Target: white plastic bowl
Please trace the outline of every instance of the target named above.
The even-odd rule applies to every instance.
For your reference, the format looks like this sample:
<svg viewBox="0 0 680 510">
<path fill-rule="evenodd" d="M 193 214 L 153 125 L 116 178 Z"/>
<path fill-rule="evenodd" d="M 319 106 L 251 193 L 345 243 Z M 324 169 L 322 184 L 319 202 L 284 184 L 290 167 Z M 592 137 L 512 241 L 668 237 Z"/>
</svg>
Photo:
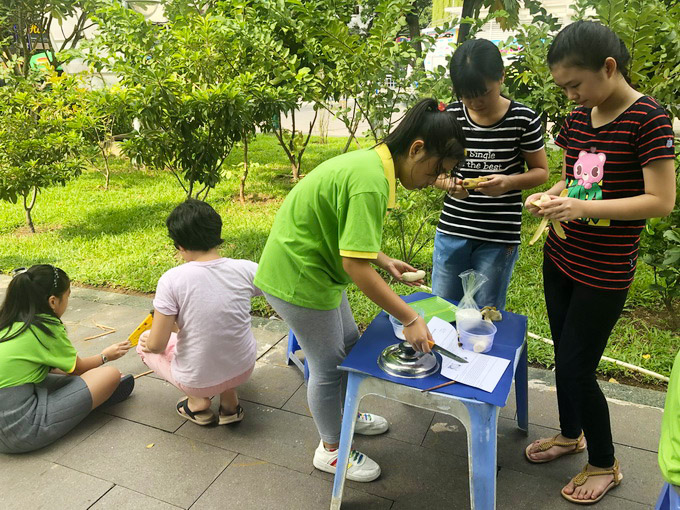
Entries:
<svg viewBox="0 0 680 510">
<path fill-rule="evenodd" d="M 497 329 L 493 323 L 482 320 L 466 320 L 461 323 L 457 323 L 459 335 L 459 339 L 464 349 L 475 352 L 482 353 L 488 352 L 492 348 L 493 342 Z"/>
</svg>

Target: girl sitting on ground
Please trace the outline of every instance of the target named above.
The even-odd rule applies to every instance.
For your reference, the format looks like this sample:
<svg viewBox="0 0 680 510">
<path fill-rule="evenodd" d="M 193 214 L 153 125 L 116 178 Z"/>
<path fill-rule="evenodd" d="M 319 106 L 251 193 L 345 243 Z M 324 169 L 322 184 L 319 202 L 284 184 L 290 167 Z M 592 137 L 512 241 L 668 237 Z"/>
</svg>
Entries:
<svg viewBox="0 0 680 510">
<path fill-rule="evenodd" d="M 133 375 L 122 376 L 117 368 L 103 365 L 124 355 L 130 347 L 129 341 L 112 344 L 97 355 L 81 358 L 72 344 L 60 319 L 67 309 L 70 293 L 70 280 L 64 271 L 51 265 L 35 265 L 28 269 L 15 270 L 0 311 L 0 452 L 7 453 L 29 452 L 49 445 L 71 430 L 94 409 L 104 404 L 118 403 L 128 397 L 134 386 Z M 49 373 L 55 368 L 62 373 Z"/>
<path fill-rule="evenodd" d="M 244 418 L 244 410 L 239 404 L 236 387 L 248 380 L 254 368 L 256 357 L 256 343 L 250 327 L 251 297 L 262 294 L 253 284 L 257 264 L 251 261 L 222 258 L 217 249 L 224 242 L 221 238 L 222 220 L 218 213 L 208 204 L 199 200 L 189 199 L 175 208 L 165 221 L 169 234 L 185 263 L 166 272 L 159 280 L 154 301 L 154 315 L 151 329 L 140 336 L 137 351 L 146 365 L 185 394 L 176 404 L 178 415 L 199 425 L 209 425 L 217 419 L 210 409 L 211 397 L 221 395 L 218 420 L 220 425 L 238 422 Z"/>
</svg>

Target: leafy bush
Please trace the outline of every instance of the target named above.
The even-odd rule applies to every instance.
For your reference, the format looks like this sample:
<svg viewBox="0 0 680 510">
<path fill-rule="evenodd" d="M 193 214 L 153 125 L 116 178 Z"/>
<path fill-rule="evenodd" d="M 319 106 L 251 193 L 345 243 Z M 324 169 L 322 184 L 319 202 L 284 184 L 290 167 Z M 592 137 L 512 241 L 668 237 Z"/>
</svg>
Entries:
<svg viewBox="0 0 680 510">
<path fill-rule="evenodd" d="M 66 75 L 59 77 L 54 73 L 48 75 L 32 72 L 26 77 L 12 73 L 10 69 L 0 67 L 0 77 L 6 84 L 0 87 L 0 199 L 15 203 L 21 198 L 26 215 L 26 222 L 31 232 L 35 232 L 31 214 L 38 194 L 41 189 L 54 184 L 64 184 L 81 173 L 84 144 L 82 133 L 85 114 L 82 105 L 84 90 L 77 78 Z"/>
</svg>

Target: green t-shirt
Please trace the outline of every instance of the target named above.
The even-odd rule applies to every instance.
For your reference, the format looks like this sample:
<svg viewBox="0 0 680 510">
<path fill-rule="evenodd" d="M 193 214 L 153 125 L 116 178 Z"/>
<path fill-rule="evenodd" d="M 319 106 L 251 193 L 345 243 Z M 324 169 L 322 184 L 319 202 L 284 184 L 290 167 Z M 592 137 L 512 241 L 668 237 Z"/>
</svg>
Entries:
<svg viewBox="0 0 680 510">
<path fill-rule="evenodd" d="M 676 356 L 672 370 L 666 398 L 661 430 L 661 434 L 658 451 L 658 461 L 664 479 L 671 484 L 680 486 L 680 360 L 680 351 Z"/>
<path fill-rule="evenodd" d="M 375 260 L 381 248 L 383 223 L 388 207 L 393 207 L 395 190 L 394 165 L 388 148 L 383 144 L 374 149 L 359 150 L 341 155 L 326 161 L 317 167 L 299 182 L 288 195 L 277 214 L 261 257 L 254 282 L 263 291 L 295 305 L 322 310 L 334 309 L 340 305 L 343 291 L 351 280 L 342 267 L 342 256 Z"/>
<path fill-rule="evenodd" d="M 19 329 L 24 324 L 18 322 L 0 332 L 0 388 L 19 386 L 26 383 L 39 383 L 43 381 L 51 368 L 57 368 L 70 374 L 75 368 L 77 353 L 66 333 L 65 327 L 58 319 L 48 316 L 44 316 L 52 336 L 47 335 L 34 326 L 28 329 L 12 340 L 1 341 L 2 338 Z"/>
</svg>

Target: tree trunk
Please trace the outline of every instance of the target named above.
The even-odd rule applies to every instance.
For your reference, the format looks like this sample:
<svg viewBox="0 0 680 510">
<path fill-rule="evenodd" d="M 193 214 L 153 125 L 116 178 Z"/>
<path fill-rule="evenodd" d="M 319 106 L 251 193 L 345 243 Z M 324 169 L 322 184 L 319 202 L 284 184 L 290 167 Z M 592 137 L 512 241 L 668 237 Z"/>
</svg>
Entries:
<svg viewBox="0 0 680 510">
<path fill-rule="evenodd" d="M 244 205 L 245 203 L 245 198 L 244 193 L 246 180 L 248 176 L 249 167 L 248 166 L 248 140 L 246 134 L 243 139 L 244 141 L 244 171 L 242 175 L 240 180 L 239 197 L 241 204 Z"/>
<path fill-rule="evenodd" d="M 422 58 L 422 45 L 420 39 L 420 27 L 419 16 L 415 12 L 411 12 L 406 15 L 405 19 L 408 25 L 410 41 L 416 53 L 417 58 L 420 59 Z M 424 61 L 421 61 L 420 65 L 424 71 Z"/>
<path fill-rule="evenodd" d="M 38 190 L 36 186 L 33 189 L 33 194 L 30 205 L 27 202 L 28 194 L 23 195 L 23 202 L 26 215 L 27 226 L 28 226 L 31 233 L 35 233 L 35 228 L 32 220 L 31 213 L 32 209 L 35 204 Z"/>
<path fill-rule="evenodd" d="M 461 18 L 473 17 L 476 9 L 476 6 L 479 2 L 479 0 L 464 0 L 462 9 Z M 466 40 L 470 30 L 471 26 L 467 23 L 460 23 L 459 30 L 457 39 L 457 43 L 460 44 Z"/>
</svg>

